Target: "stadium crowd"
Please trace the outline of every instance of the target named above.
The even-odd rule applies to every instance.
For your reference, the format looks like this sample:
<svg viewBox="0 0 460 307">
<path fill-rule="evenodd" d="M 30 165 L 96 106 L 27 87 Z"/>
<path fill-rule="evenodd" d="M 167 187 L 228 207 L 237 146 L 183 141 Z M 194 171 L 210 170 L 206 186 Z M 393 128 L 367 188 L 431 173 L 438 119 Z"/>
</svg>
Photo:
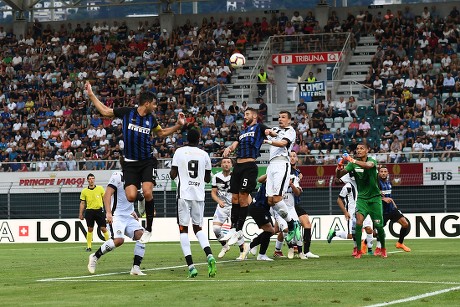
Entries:
<svg viewBox="0 0 460 307">
<path fill-rule="evenodd" d="M 226 142 L 235 139 L 242 124 L 242 116 L 249 103 L 233 101 L 230 105 L 218 101 L 210 89 L 216 87 L 225 92 L 233 74 L 228 58 L 235 50 L 244 53 L 272 35 L 290 35 L 298 33 L 352 32 L 356 44 L 362 35 L 373 32 L 379 44 L 364 84 L 375 90 L 376 104 L 371 108 L 359 107 L 354 96 L 320 102 L 313 113 L 309 114 L 305 102 L 301 101 L 294 113 L 294 125 L 297 131 L 297 141 L 293 149 L 300 155 L 307 155 L 302 164 L 322 164 L 335 163 L 334 149 L 353 151 L 360 140 L 369 141 L 380 160 L 387 162 L 404 162 L 402 148 L 411 146 L 420 157 L 430 151 L 445 151 L 440 159 L 450 159 L 460 148 L 459 120 L 460 103 L 457 98 L 460 88 L 458 70 L 459 34 L 460 16 L 455 6 L 448 16 L 439 16 L 434 6 L 421 12 L 411 12 L 409 6 L 402 12 L 371 15 L 368 11 L 351 14 L 341 22 L 333 11 L 326 26 L 321 29 L 311 11 L 304 17 L 297 11 L 290 18 L 283 12 L 254 19 L 230 16 L 226 19 L 204 18 L 200 24 L 186 23 L 170 32 L 160 27 L 158 20 L 139 22 L 138 28 L 129 28 L 125 22 L 113 21 L 112 25 L 98 21 L 83 25 L 62 24 L 57 28 L 35 21 L 25 35 L 16 37 L 11 30 L 0 26 L 0 104 L 0 164 L 0 171 L 89 170 L 118 168 L 117 160 L 123 149 L 120 120 L 100 118 L 90 104 L 83 90 L 84 82 L 89 79 L 102 101 L 109 107 L 134 106 L 138 93 L 152 90 L 158 97 L 157 119 L 162 126 L 174 125 L 178 112 L 187 113 L 187 124 L 195 126 L 202 134 L 201 146 L 214 157 L 220 157 Z M 184 134 L 179 131 L 174 136 L 154 139 L 157 158 L 169 158 L 185 141 Z M 331 131 L 331 124 L 339 117 L 349 126 Z M 373 93 L 363 89 L 359 98 L 368 99 Z M 203 102 L 198 97 L 203 93 L 208 98 Z M 320 155 L 309 155 L 316 150 Z M 267 106 L 261 103 L 262 111 Z M 431 125 L 430 131 L 424 128 Z"/>
</svg>

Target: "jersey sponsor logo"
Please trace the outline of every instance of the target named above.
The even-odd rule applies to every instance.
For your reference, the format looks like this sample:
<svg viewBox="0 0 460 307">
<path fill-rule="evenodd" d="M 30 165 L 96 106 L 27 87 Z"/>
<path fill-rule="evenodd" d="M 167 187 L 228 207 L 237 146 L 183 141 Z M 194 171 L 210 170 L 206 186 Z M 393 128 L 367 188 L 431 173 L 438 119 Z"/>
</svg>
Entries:
<svg viewBox="0 0 460 307">
<path fill-rule="evenodd" d="M 364 169 L 360 168 L 355 168 L 355 172 L 362 173 L 364 172 Z"/>
<path fill-rule="evenodd" d="M 200 182 L 189 181 L 188 184 L 188 185 L 195 186 L 200 186 Z"/>
<path fill-rule="evenodd" d="M 254 137 L 255 133 L 256 132 L 249 132 L 242 134 L 239 136 L 239 140 L 242 140 L 243 138 L 250 137 Z"/>
<path fill-rule="evenodd" d="M 148 128 L 142 127 L 131 123 L 128 125 L 128 129 L 131 130 L 138 132 L 140 132 L 144 134 L 150 134 L 150 128 Z"/>
</svg>

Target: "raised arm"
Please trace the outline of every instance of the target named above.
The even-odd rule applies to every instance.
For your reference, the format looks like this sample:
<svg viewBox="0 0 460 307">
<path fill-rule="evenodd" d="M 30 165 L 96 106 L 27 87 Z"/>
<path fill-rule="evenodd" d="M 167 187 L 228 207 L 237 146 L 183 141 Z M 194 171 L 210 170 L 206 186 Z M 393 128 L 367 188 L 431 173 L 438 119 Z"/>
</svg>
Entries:
<svg viewBox="0 0 460 307">
<path fill-rule="evenodd" d="M 89 81 L 86 81 L 85 85 L 85 89 L 87 92 L 88 96 L 92 103 L 100 113 L 102 116 L 107 117 L 113 118 L 114 114 L 113 109 L 108 107 L 101 102 L 96 96 L 92 90 L 92 87 Z"/>
</svg>

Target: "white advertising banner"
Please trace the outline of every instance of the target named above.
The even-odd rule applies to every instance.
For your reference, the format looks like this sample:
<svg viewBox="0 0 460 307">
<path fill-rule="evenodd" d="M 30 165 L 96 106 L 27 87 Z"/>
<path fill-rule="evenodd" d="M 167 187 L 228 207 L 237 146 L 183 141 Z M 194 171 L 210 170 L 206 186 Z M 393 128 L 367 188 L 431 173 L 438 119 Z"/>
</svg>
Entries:
<svg viewBox="0 0 460 307">
<path fill-rule="evenodd" d="M 96 178 L 96 185 L 106 186 L 114 170 L 99 170 L 97 171 L 65 171 L 53 172 L 49 171 L 45 172 L 22 172 L 4 173 L 0 178 L 0 188 L 2 193 L 7 189 L 12 193 L 56 193 L 60 191 L 65 192 L 80 192 L 83 187 L 87 185 L 86 177 L 89 173 L 93 173 Z M 171 190 L 171 181 L 169 175 L 169 169 L 157 169 L 158 176 L 157 181 L 156 191 Z"/>
<path fill-rule="evenodd" d="M 0 243 L 14 243 L 61 242 L 77 242 L 86 243 L 86 223 L 77 219 L 47 219 L 39 220 L 27 219 L 25 220 L 0 220 Z M 411 225 L 407 239 L 430 238 L 460 238 L 460 213 L 436 213 L 434 214 L 405 214 Z M 345 220 L 343 216 L 337 215 L 333 216 L 310 216 L 312 224 L 312 240 L 326 240 L 329 229 L 333 227 L 337 230 L 345 230 Z M 176 218 L 158 218 L 154 220 L 152 242 L 179 242 L 179 231 L 176 222 Z M 246 240 L 252 240 L 260 231 L 252 218 L 248 218 L 243 229 Z M 386 238 L 391 239 L 398 239 L 400 224 L 389 223 L 386 227 Z M 210 239 L 215 239 L 212 229 L 212 218 L 205 218 L 203 228 L 208 235 Z M 95 242 L 103 242 L 103 235 L 99 233 L 93 237 Z M 190 229 L 190 240 L 195 241 L 197 240 Z"/>
<path fill-rule="evenodd" d="M 443 185 L 445 184 L 450 185 L 460 185 L 460 162 L 445 162 L 441 163 L 437 162 L 438 163 L 423 163 L 423 185 Z"/>
</svg>

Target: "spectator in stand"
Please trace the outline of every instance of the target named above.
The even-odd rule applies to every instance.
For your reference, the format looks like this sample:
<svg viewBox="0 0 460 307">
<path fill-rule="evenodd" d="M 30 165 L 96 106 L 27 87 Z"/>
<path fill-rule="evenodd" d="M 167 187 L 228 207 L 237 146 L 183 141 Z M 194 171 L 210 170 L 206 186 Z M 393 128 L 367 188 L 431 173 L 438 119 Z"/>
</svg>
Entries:
<svg viewBox="0 0 460 307">
<path fill-rule="evenodd" d="M 346 117 L 347 113 L 347 104 L 342 95 L 339 99 L 339 101 L 337 101 L 334 103 L 334 107 L 333 116 L 336 117 Z"/>
<path fill-rule="evenodd" d="M 367 137 L 370 129 L 371 129 L 370 123 L 366 121 L 366 118 L 362 118 L 360 123 L 359 124 L 358 129 L 358 133 L 360 137 Z"/>
<path fill-rule="evenodd" d="M 350 138 L 354 138 L 359 129 L 359 123 L 357 121 L 357 117 L 354 117 L 352 121 L 349 125 L 347 131 L 347 136 Z"/>
</svg>

